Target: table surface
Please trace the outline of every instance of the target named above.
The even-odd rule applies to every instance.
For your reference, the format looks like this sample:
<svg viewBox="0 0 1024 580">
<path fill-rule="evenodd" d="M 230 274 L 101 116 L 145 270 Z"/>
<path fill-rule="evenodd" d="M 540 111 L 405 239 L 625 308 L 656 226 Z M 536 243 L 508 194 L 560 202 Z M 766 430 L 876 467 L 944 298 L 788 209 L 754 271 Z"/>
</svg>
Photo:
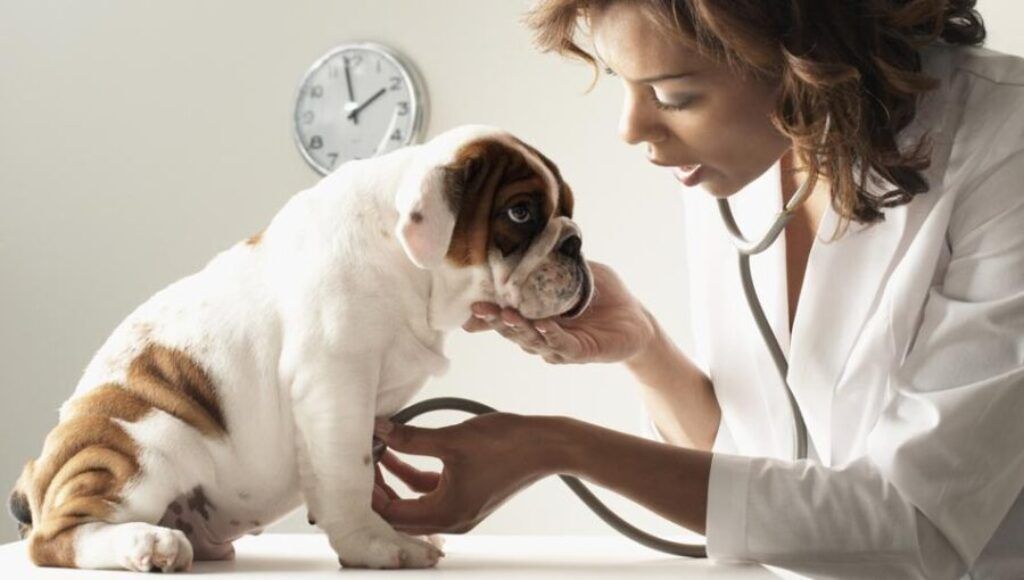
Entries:
<svg viewBox="0 0 1024 580">
<path fill-rule="evenodd" d="M 419 574 L 455 578 L 578 578 L 642 576 L 646 578 L 718 578 L 739 579 L 794 578 L 791 574 L 754 565 L 715 564 L 705 559 L 689 559 L 665 555 L 636 544 L 625 538 L 602 536 L 445 535 L 445 556 L 436 569 L 387 571 L 344 568 L 345 577 L 387 578 L 400 574 L 405 578 Z M 196 562 L 190 572 L 212 578 L 300 578 L 304 579 L 337 578 L 340 569 L 336 557 L 322 534 L 265 534 L 243 538 L 235 542 L 237 558 L 229 562 Z M 110 571 L 87 571 L 35 567 L 28 561 L 24 542 L 0 545 L 0 577 L 23 579 L 75 579 L 112 578 Z"/>
</svg>

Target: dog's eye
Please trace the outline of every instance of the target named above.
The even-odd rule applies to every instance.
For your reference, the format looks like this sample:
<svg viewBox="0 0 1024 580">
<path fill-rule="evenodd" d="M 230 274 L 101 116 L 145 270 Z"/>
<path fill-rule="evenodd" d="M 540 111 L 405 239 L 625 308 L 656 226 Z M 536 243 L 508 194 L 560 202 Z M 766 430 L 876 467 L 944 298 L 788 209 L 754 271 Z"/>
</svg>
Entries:
<svg viewBox="0 0 1024 580">
<path fill-rule="evenodd" d="M 529 206 L 524 203 L 520 203 L 509 208 L 507 212 L 509 218 L 514 222 L 520 224 L 528 222 L 532 218 L 532 213 Z"/>
</svg>

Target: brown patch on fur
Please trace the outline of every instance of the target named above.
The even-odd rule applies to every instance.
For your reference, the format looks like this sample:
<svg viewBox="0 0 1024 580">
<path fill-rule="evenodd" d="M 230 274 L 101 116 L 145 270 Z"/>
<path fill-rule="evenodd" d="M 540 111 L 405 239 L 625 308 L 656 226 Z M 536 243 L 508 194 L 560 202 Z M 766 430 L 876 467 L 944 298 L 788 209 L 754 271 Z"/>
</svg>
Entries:
<svg viewBox="0 0 1024 580">
<path fill-rule="evenodd" d="M 137 474 L 139 467 L 137 461 L 138 447 L 122 427 L 108 417 L 96 415 L 77 415 L 65 419 L 52 430 L 45 440 L 41 457 L 27 464 L 18 483 L 18 488 L 26 494 L 32 515 L 32 525 L 28 539 L 30 557 L 36 565 L 70 567 L 75 566 L 73 539 L 76 528 L 82 524 L 108 520 L 125 484 Z"/>
<path fill-rule="evenodd" d="M 227 432 L 227 426 L 212 381 L 199 364 L 182 351 L 158 345 L 151 344 L 131 362 L 128 373 L 127 389 L 153 407 L 179 418 L 207 436 L 222 436 Z"/>
<path fill-rule="evenodd" d="M 82 396 L 69 401 L 67 408 L 70 416 L 81 415 L 95 415 L 125 420 L 129 422 L 135 422 L 154 409 L 147 401 L 137 394 L 116 383 L 107 383 L 90 391 Z"/>
<path fill-rule="evenodd" d="M 197 363 L 182 351 L 151 343 L 131 362 L 125 384 L 107 383 L 69 401 L 60 422 L 47 436 L 39 459 L 27 462 L 13 494 L 23 495 L 29 507 L 31 524 L 23 528 L 28 532 L 29 552 L 32 561 L 41 566 L 74 567 L 74 532 L 81 524 L 109 521 L 126 485 L 139 474 L 138 446 L 117 420 L 134 423 L 154 411 L 162 411 L 180 419 L 207 436 L 224 436 L 226 425 L 210 378 Z"/>
<path fill-rule="evenodd" d="M 559 187 L 558 196 L 558 212 L 560 216 L 572 218 L 574 207 L 574 195 L 568 184 L 564 181 L 558 168 L 552 161 L 538 150 L 530 145 L 518 139 L 515 140 L 518 143 L 535 155 L 544 163 L 546 167 L 553 175 Z"/>
<path fill-rule="evenodd" d="M 255 246 L 261 242 L 264 231 L 262 230 L 245 240 L 246 245 Z"/>
<path fill-rule="evenodd" d="M 455 159 L 447 168 L 446 199 L 457 217 L 446 259 L 461 267 L 485 263 L 491 242 L 506 253 L 511 253 L 527 245 L 544 227 L 554 211 L 552 200 L 546 192 L 543 178 L 521 152 L 496 140 L 481 139 L 464 145 L 456 154 Z M 516 224 L 507 219 L 505 211 L 510 206 L 522 202 L 528 203 L 539 218 L 527 224 Z"/>
<path fill-rule="evenodd" d="M 39 566 L 75 568 L 75 557 L 74 538 L 78 528 L 74 527 L 65 530 L 46 540 L 42 540 L 38 535 L 33 535 L 28 544 L 29 557 L 32 562 Z"/>
<path fill-rule="evenodd" d="M 130 364 L 126 384 L 110 383 L 98 387 L 71 401 L 68 406 L 69 415 L 88 414 L 110 417 L 135 422 L 154 409 L 165 412 L 187 423 L 206 436 L 223 436 L 227 428 L 212 381 L 199 364 L 182 351 L 150 343 Z"/>
</svg>

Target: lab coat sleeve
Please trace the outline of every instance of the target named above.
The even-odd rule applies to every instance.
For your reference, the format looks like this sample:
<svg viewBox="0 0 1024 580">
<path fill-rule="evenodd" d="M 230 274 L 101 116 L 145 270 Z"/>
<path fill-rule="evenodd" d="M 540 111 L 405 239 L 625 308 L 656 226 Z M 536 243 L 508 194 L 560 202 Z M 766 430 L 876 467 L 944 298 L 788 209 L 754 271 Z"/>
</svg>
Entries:
<svg viewBox="0 0 1024 580">
<path fill-rule="evenodd" d="M 748 560 L 777 565 L 817 577 L 903 577 L 958 578 L 974 563 L 1024 486 L 1024 421 L 1020 420 L 1024 403 L 1024 153 L 1017 152 L 986 170 L 956 198 L 946 235 L 951 257 L 944 275 L 929 288 L 915 337 L 902 363 L 890 375 L 889 400 L 868 439 L 867 454 L 842 467 L 722 455 L 712 461 L 707 516 L 708 552 L 721 560 Z"/>
</svg>

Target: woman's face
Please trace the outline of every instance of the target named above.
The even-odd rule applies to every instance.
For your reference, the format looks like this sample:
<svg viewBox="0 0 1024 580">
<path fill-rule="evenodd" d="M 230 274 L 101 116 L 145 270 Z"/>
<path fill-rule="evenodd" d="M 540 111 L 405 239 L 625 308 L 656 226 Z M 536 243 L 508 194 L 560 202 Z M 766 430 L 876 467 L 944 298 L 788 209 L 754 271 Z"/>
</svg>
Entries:
<svg viewBox="0 0 1024 580">
<path fill-rule="evenodd" d="M 738 191 L 768 169 L 791 145 L 790 141 L 772 125 L 769 115 L 774 107 L 776 86 L 741 76 L 727 66 L 705 58 L 679 40 L 667 38 L 642 10 L 629 2 L 617 2 L 602 11 L 592 14 L 592 33 L 596 55 L 609 73 L 619 76 L 626 92 L 619 127 L 620 137 L 629 144 L 646 143 L 648 160 L 657 165 L 671 167 L 677 178 L 687 186 L 700 185 L 715 197 L 727 197 Z"/>
</svg>

